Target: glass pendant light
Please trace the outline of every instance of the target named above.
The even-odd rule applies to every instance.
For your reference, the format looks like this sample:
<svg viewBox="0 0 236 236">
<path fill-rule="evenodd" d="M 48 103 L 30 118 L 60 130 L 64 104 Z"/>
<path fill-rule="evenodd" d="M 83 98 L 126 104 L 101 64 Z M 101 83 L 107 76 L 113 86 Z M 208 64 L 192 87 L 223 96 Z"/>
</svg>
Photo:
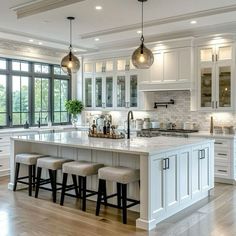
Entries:
<svg viewBox="0 0 236 236">
<path fill-rule="evenodd" d="M 132 62 L 134 66 L 138 69 L 147 69 L 153 64 L 154 60 L 153 54 L 151 50 L 150 51 L 147 47 L 146 48 L 144 44 L 143 27 L 143 3 L 147 1 L 148 0 L 139 0 L 137 1 L 142 2 L 142 30 L 141 43 L 140 47 L 137 48 L 133 53 L 132 58 Z"/>
<path fill-rule="evenodd" d="M 73 17 L 67 17 L 67 18 L 70 22 L 70 39 L 69 54 L 64 57 L 61 62 L 61 67 L 63 71 L 69 75 L 73 74 L 71 73 L 76 73 L 80 68 L 80 62 L 78 58 L 72 53 L 72 20 L 76 19 Z"/>
</svg>

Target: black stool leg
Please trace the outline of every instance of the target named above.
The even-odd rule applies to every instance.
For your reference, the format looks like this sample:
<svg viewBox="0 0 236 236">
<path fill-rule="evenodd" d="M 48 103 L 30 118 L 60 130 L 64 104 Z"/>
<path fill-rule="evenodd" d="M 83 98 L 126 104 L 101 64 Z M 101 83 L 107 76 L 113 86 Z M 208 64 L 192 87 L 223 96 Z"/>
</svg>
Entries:
<svg viewBox="0 0 236 236">
<path fill-rule="evenodd" d="M 20 163 L 16 163 L 15 170 L 14 182 L 14 186 L 13 191 L 16 191 L 18 179 L 20 167 Z"/>
<path fill-rule="evenodd" d="M 127 186 L 126 184 L 122 184 L 122 206 L 123 220 L 123 224 L 126 224 L 127 222 Z"/>
<path fill-rule="evenodd" d="M 67 179 L 68 175 L 67 173 L 63 173 L 63 178 L 62 189 L 61 196 L 60 205 L 63 205 L 64 203 L 65 192 L 67 183 Z"/>
<path fill-rule="evenodd" d="M 28 176 L 29 181 L 28 179 L 29 186 L 28 193 L 29 196 L 32 196 L 32 165 L 29 165 L 28 168 L 28 172 L 29 178 Z"/>
<path fill-rule="evenodd" d="M 96 215 L 99 216 L 101 201 L 102 196 L 103 180 L 101 179 L 99 179 L 98 190 L 97 198 L 96 211 Z"/>
<path fill-rule="evenodd" d="M 49 172 L 51 183 L 52 190 L 53 202 L 56 203 L 56 199 L 57 191 L 56 187 L 57 189 L 56 184 L 56 170 L 49 170 Z"/>
<path fill-rule="evenodd" d="M 79 197 L 83 196 L 82 195 L 82 177 L 80 176 L 78 176 L 79 186 Z"/>
<path fill-rule="evenodd" d="M 82 187 L 83 185 L 82 194 L 82 210 L 85 211 L 86 211 L 86 191 L 87 187 L 86 184 L 86 180 L 87 178 L 83 176 L 81 177 L 82 179 Z"/>
<path fill-rule="evenodd" d="M 78 199 L 79 195 L 78 188 L 76 175 L 72 175 L 72 178 L 75 190 L 75 193 Z"/>
<path fill-rule="evenodd" d="M 120 209 L 121 207 L 121 184 L 119 183 L 117 183 L 117 205 Z"/>
<path fill-rule="evenodd" d="M 106 207 L 107 203 L 107 195 L 106 186 L 106 182 L 104 179 L 102 182 L 102 192 L 104 204 Z"/>
<path fill-rule="evenodd" d="M 35 194 L 35 198 L 38 198 L 38 194 L 40 185 L 40 181 L 41 177 L 42 168 L 38 167 L 37 169 L 37 173 L 36 186 Z"/>
<path fill-rule="evenodd" d="M 36 165 L 34 165 L 32 166 L 33 172 L 32 176 L 33 174 L 33 180 L 32 181 L 33 185 L 33 189 L 35 187 L 35 183 L 36 173 Z"/>
</svg>

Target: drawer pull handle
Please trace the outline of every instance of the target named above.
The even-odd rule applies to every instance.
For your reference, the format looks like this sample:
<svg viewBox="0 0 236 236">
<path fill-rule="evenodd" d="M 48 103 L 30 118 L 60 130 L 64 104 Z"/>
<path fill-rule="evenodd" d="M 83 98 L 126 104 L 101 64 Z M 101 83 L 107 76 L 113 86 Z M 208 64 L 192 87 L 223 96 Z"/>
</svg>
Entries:
<svg viewBox="0 0 236 236">
<path fill-rule="evenodd" d="M 226 173 L 228 171 L 226 170 L 217 170 L 217 171 Z"/>
<path fill-rule="evenodd" d="M 2 167 L 4 166 L 0 164 L 0 167 Z"/>
<path fill-rule="evenodd" d="M 215 142 L 215 144 L 223 145 L 222 144 L 224 143 L 220 142 Z"/>
<path fill-rule="evenodd" d="M 3 152 L 3 150 L 0 150 L 0 152 Z"/>
<path fill-rule="evenodd" d="M 219 153 L 218 154 L 218 155 L 225 156 L 227 156 L 227 154 Z"/>
</svg>

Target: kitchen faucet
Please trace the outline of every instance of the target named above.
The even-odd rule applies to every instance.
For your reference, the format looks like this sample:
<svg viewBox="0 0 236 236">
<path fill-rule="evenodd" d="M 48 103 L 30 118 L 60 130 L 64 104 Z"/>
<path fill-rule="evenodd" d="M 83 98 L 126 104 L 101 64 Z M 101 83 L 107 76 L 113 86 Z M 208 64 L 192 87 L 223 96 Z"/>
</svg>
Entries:
<svg viewBox="0 0 236 236">
<path fill-rule="evenodd" d="M 130 119 L 133 120 L 133 112 L 131 111 L 128 112 L 127 121 L 127 139 L 130 139 Z"/>
</svg>

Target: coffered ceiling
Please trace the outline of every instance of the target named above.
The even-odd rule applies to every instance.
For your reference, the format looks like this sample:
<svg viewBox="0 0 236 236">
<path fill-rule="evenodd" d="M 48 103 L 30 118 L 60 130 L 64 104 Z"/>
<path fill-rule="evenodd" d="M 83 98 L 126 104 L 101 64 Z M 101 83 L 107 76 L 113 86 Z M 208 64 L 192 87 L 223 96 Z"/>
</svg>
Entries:
<svg viewBox="0 0 236 236">
<path fill-rule="evenodd" d="M 140 29 L 141 9 L 141 4 L 136 0 L 40 0 L 1 0 L 0 17 L 0 38 L 8 39 L 39 46 L 40 47 L 49 47 L 64 50 L 68 48 L 69 28 L 69 23 L 66 19 L 67 15 L 76 17 L 73 27 L 73 34 L 74 48 L 78 49 L 78 53 L 87 53 L 97 51 L 136 46 L 139 41 L 140 35 L 136 32 Z M 146 41 L 149 42 L 178 37 L 193 36 L 197 36 L 206 34 L 227 33 L 232 33 L 236 31 L 236 0 L 148 0 L 144 5 L 145 35 Z M 102 10 L 96 10 L 95 6 L 101 6 Z M 198 22 L 195 24 L 190 24 L 193 20 Z"/>
</svg>

